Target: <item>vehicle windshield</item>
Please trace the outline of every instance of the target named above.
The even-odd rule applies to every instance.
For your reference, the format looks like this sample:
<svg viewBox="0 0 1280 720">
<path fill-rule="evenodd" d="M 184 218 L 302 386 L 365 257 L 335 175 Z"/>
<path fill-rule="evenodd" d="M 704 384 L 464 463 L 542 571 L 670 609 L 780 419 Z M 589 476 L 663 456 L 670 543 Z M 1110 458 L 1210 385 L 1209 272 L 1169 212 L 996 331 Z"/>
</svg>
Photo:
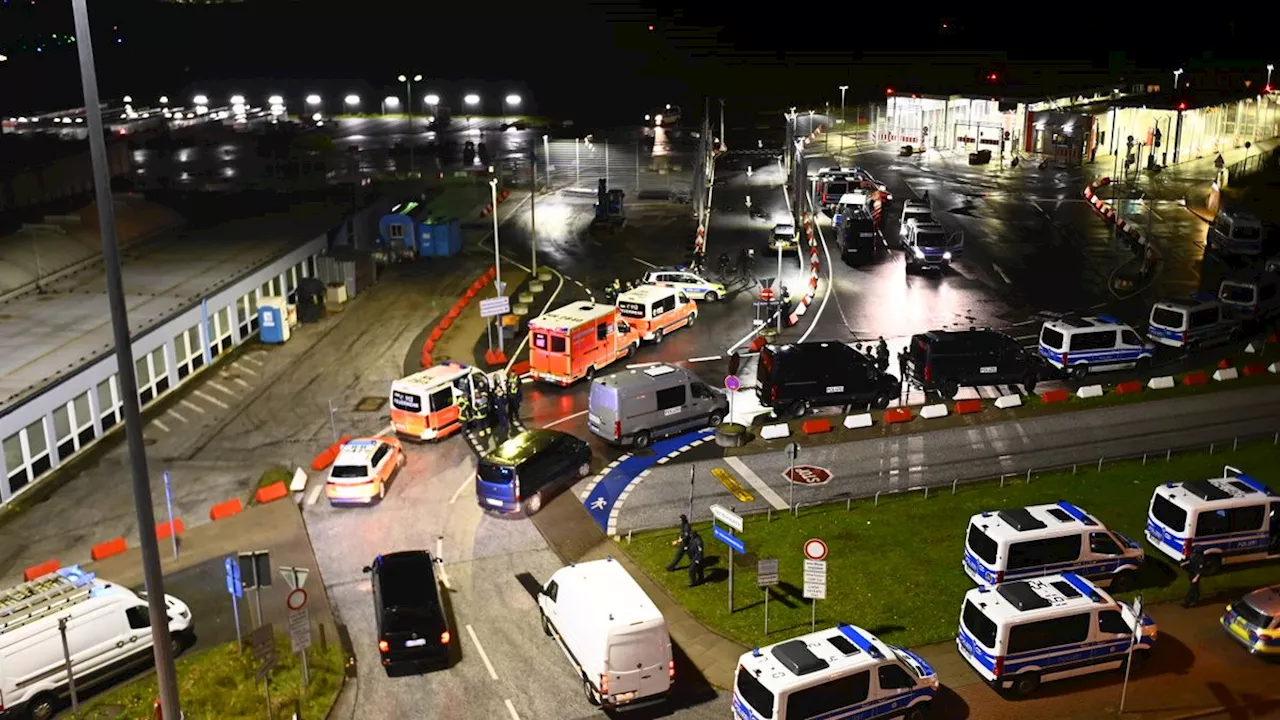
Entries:
<svg viewBox="0 0 1280 720">
<path fill-rule="evenodd" d="M 497 465 L 486 462 L 478 463 L 477 472 L 481 480 L 488 483 L 507 485 L 512 483 L 516 476 L 516 468 L 504 465 Z"/>
<path fill-rule="evenodd" d="M 645 306 L 640 303 L 625 301 L 616 303 L 622 315 L 634 318 L 645 318 Z"/>
<path fill-rule="evenodd" d="M 848 184 L 846 181 L 840 180 L 842 181 L 832 181 L 827 184 L 823 194 L 830 196 L 842 196 L 847 192 Z"/>
<path fill-rule="evenodd" d="M 1065 338 L 1063 334 L 1058 330 L 1048 327 L 1043 327 L 1041 333 L 1040 340 L 1040 344 L 1046 347 L 1056 350 L 1062 350 Z"/>
<path fill-rule="evenodd" d="M 1241 303 L 1253 303 L 1255 295 L 1255 289 L 1251 285 L 1247 285 L 1229 282 L 1224 282 L 1221 287 L 1221 295 L 1222 299 L 1232 302 Z"/>
<path fill-rule="evenodd" d="M 1264 629 L 1269 628 L 1273 618 L 1252 605 L 1245 600 L 1241 600 L 1232 604 L 1232 610 L 1238 615 L 1247 623 L 1255 627 Z"/>
<path fill-rule="evenodd" d="M 392 392 L 392 406 L 396 409 L 411 412 L 421 412 L 422 408 L 422 401 L 420 396 L 414 393 L 396 390 Z"/>
<path fill-rule="evenodd" d="M 917 676 L 921 678 L 925 677 L 922 669 L 918 667 L 918 661 L 913 658 L 900 648 L 891 645 L 890 647 L 901 662 L 913 671 Z"/>
<path fill-rule="evenodd" d="M 908 209 L 905 213 L 903 220 L 904 223 L 911 221 L 909 220 L 925 221 L 931 217 L 931 211 L 924 209 Z"/>
<path fill-rule="evenodd" d="M 343 479 L 354 479 L 363 478 L 368 475 L 368 469 L 365 465 L 342 464 L 337 464 L 332 467 L 330 474 L 330 478 Z"/>
<path fill-rule="evenodd" d="M 992 539 L 975 523 L 970 525 L 968 536 L 968 547 L 980 558 L 989 565 L 995 563 L 997 555 L 998 544 Z"/>
<path fill-rule="evenodd" d="M 963 625 L 973 637 L 986 648 L 994 649 L 995 645 L 997 626 L 988 616 L 971 601 L 966 601 L 962 616 Z"/>
<path fill-rule="evenodd" d="M 737 695 L 745 702 L 762 718 L 766 720 L 773 718 L 774 695 L 749 671 L 741 665 L 738 670 L 736 682 Z"/>
<path fill-rule="evenodd" d="M 917 232 L 916 237 L 916 244 L 920 247 L 925 248 L 938 249 L 945 248 L 946 244 L 945 236 L 941 233 L 935 232 Z"/>
<path fill-rule="evenodd" d="M 1185 530 L 1187 518 L 1187 511 L 1177 505 L 1161 494 L 1156 494 L 1151 504 L 1151 513 L 1154 518 L 1172 531 L 1181 532 Z"/>
<path fill-rule="evenodd" d="M 1153 309 L 1150 321 L 1152 325 L 1173 329 L 1181 329 L 1183 328 L 1186 317 L 1182 312 L 1163 307 L 1158 306 Z"/>
<path fill-rule="evenodd" d="M 1233 235 L 1234 239 L 1243 240 L 1256 240 L 1261 238 L 1261 227 L 1246 225 L 1237 225 Z"/>
</svg>

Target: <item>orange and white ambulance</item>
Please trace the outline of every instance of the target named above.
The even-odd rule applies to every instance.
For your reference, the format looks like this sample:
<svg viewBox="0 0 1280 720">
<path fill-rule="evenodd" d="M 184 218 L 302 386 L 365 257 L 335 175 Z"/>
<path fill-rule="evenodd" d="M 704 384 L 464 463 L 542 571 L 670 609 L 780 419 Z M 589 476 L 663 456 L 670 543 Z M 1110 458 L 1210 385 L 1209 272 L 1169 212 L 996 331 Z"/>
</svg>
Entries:
<svg viewBox="0 0 1280 720">
<path fill-rule="evenodd" d="M 392 426 L 397 434 L 421 440 L 438 440 L 450 435 L 462 428 L 459 400 L 466 397 L 472 409 L 472 418 L 485 415 L 490 379 L 481 369 L 451 362 L 429 368 L 392 382 L 390 396 Z"/>
<path fill-rule="evenodd" d="M 664 335 L 676 329 L 694 324 L 697 317 L 697 304 L 678 288 L 652 285 L 642 285 L 618 296 L 616 304 L 622 316 L 639 334 L 642 339 L 661 343 Z"/>
<path fill-rule="evenodd" d="M 536 379 L 565 386 L 585 377 L 593 377 L 596 372 L 620 358 L 630 356 L 639 346 L 640 338 L 629 322 L 622 320 L 618 307 L 588 302 L 578 302 L 560 308 L 529 321 L 531 375 Z"/>
</svg>

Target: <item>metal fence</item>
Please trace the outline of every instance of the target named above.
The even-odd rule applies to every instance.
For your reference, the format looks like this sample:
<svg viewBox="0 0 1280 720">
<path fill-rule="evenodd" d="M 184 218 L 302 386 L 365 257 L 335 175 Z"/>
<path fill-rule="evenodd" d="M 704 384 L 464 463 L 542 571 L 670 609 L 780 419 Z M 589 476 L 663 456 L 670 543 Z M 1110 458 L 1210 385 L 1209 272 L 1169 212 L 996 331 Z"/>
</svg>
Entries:
<svg viewBox="0 0 1280 720">
<path fill-rule="evenodd" d="M 609 189 L 622 189 L 630 200 L 668 200 L 689 201 L 691 184 L 695 175 L 696 152 L 650 148 L 642 138 L 623 140 L 602 138 L 595 141 L 584 139 L 547 140 L 537 151 L 539 185 L 553 189 L 571 189 L 595 193 L 599 179 L 606 179 Z"/>
<path fill-rule="evenodd" d="M 1245 158 L 1228 166 L 1228 177 L 1233 181 L 1265 170 L 1277 168 L 1280 164 L 1280 156 L 1277 152 L 1278 147 L 1252 154 L 1247 153 Z"/>
</svg>

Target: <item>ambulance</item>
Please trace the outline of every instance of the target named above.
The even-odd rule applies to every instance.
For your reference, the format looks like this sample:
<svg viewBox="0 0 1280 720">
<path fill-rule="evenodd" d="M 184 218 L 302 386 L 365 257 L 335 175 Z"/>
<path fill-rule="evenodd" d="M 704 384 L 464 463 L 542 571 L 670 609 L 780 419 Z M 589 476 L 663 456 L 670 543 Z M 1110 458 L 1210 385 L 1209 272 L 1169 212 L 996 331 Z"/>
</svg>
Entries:
<svg viewBox="0 0 1280 720">
<path fill-rule="evenodd" d="M 461 413 L 458 402 L 463 397 L 468 398 L 475 418 L 486 414 L 490 383 L 488 376 L 481 369 L 453 362 L 426 369 L 392 382 L 390 396 L 392 424 L 397 434 L 420 440 L 438 440 L 449 436 L 462 428 Z"/>
<path fill-rule="evenodd" d="M 640 345 L 640 338 L 632 324 L 622 318 L 618 307 L 588 302 L 577 302 L 530 320 L 528 325 L 530 341 L 530 371 L 533 378 L 563 386 L 567 386 L 585 377 L 590 378 L 617 359 L 631 356 Z"/>
<path fill-rule="evenodd" d="M 647 285 L 643 285 L 621 294 L 617 297 L 617 307 L 625 319 L 639 334 L 642 339 L 660 344 L 665 334 L 685 326 L 692 326 L 697 318 L 696 303 L 682 291 L 676 288 Z"/>
</svg>

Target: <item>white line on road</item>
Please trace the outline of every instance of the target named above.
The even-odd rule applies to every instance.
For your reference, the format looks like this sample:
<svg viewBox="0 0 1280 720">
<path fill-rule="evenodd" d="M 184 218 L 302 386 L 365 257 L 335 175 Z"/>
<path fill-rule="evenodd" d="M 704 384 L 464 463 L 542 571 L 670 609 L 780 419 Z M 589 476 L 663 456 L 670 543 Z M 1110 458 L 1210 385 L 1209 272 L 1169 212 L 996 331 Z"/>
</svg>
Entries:
<svg viewBox="0 0 1280 720">
<path fill-rule="evenodd" d="M 209 380 L 206 384 L 224 393 L 233 397 L 239 397 L 239 395 L 228 388 L 213 380 Z"/>
<path fill-rule="evenodd" d="M 236 361 L 231 364 L 239 370 L 247 373 L 251 375 L 257 375 L 257 372 L 251 369 L 240 364 L 239 361 Z"/>
<path fill-rule="evenodd" d="M 473 481 L 473 477 L 466 477 L 453 494 L 449 502 L 450 505 L 455 504 L 461 493 L 468 487 L 472 485 Z"/>
<path fill-rule="evenodd" d="M 188 422 L 186 418 L 171 409 L 167 409 L 167 414 L 172 416 L 184 423 Z"/>
<path fill-rule="evenodd" d="M 1006 284 L 1012 285 L 1011 281 L 1003 269 L 996 263 L 992 263 L 992 267 L 999 275 Z"/>
<path fill-rule="evenodd" d="M 180 403 L 189 408 L 201 414 L 205 414 L 207 412 L 205 410 L 185 399 L 181 399 Z"/>
<path fill-rule="evenodd" d="M 562 273 L 548 266 L 543 266 L 555 274 L 558 280 L 557 287 L 551 294 L 544 306 L 540 314 L 546 314 L 550 306 L 559 295 L 564 285 L 566 278 Z M 509 360 L 504 370 L 509 373 L 519 357 L 526 347 L 529 341 L 530 334 L 527 332 L 515 350 L 510 356 Z"/>
<path fill-rule="evenodd" d="M 238 384 L 246 388 L 252 388 L 252 386 L 241 378 L 236 377 L 231 379 Z"/>
<path fill-rule="evenodd" d="M 714 361 L 720 360 L 722 356 L 717 355 L 715 356 L 708 356 L 691 358 L 686 361 L 692 363 Z"/>
<path fill-rule="evenodd" d="M 1028 335 L 1015 336 L 1014 340 L 1026 340 L 1038 338 L 1038 334 L 1030 334 Z"/>
<path fill-rule="evenodd" d="M 654 264 L 639 258 L 633 257 L 632 259 L 637 262 L 650 268 L 656 269 L 659 267 Z"/>
<path fill-rule="evenodd" d="M 519 716 L 510 699 L 504 699 L 504 702 L 512 720 L 520 720 L 520 716 Z"/>
<path fill-rule="evenodd" d="M 735 470 L 768 502 L 776 509 L 781 510 L 789 508 L 787 503 L 738 457 L 726 457 L 725 462 Z"/>
<path fill-rule="evenodd" d="M 229 406 L 221 401 L 197 389 L 198 390 L 193 390 L 193 394 L 207 401 L 224 409 L 229 409 Z"/>
<path fill-rule="evenodd" d="M 588 410 L 583 410 L 578 412 L 558 419 L 543 426 L 543 429 L 547 429 L 589 413 Z"/>
<path fill-rule="evenodd" d="M 1043 215 L 1047 216 L 1047 214 L 1037 201 L 1032 201 L 1030 204 L 1039 212 Z"/>
<path fill-rule="evenodd" d="M 245 355 L 242 359 L 249 361 L 260 367 L 261 367 L 265 364 L 249 355 Z"/>
<path fill-rule="evenodd" d="M 817 232 L 826 261 L 827 280 L 823 288 L 823 298 L 815 314 L 811 317 L 809 326 L 798 342 L 804 343 L 816 328 L 828 302 L 834 293 L 833 274 L 834 270 L 828 246 L 820 226 L 816 221 L 817 211 L 813 204 L 811 195 L 808 199 L 811 212 L 815 218 L 814 225 Z"/>
<path fill-rule="evenodd" d="M 492 680 L 498 680 L 498 676 L 487 654 L 480 643 L 471 625 L 469 624 L 465 626 L 467 631 L 476 647 L 479 654 Z"/>
<path fill-rule="evenodd" d="M 324 487 L 324 483 L 321 482 L 311 489 L 307 495 L 306 504 L 309 506 L 314 505 L 318 500 L 320 494 Z"/>
<path fill-rule="evenodd" d="M 170 428 L 163 423 L 159 419 L 153 421 L 153 424 L 166 433 L 170 432 Z"/>
<path fill-rule="evenodd" d="M 389 425 L 381 430 L 375 437 L 385 437 L 394 434 L 395 428 L 393 424 L 389 424 Z"/>
</svg>

